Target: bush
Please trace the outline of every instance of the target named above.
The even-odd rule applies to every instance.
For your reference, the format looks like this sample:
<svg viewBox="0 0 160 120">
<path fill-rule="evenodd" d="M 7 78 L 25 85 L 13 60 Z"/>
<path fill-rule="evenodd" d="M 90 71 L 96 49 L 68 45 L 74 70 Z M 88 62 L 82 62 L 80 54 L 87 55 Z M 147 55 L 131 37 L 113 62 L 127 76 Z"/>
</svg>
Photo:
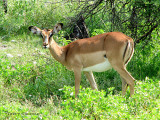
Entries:
<svg viewBox="0 0 160 120">
<path fill-rule="evenodd" d="M 65 86 L 63 90 L 64 92 L 64 99 L 61 104 L 61 108 L 63 108 L 57 113 L 60 115 L 65 119 L 134 119 L 138 118 L 145 119 L 151 119 L 154 115 L 154 118 L 158 119 L 160 114 L 159 109 L 160 109 L 159 102 L 159 93 L 158 84 L 159 84 L 158 80 L 153 81 L 152 79 L 146 78 L 146 82 L 138 82 L 136 87 L 136 91 L 135 95 L 131 98 L 127 97 L 123 97 L 119 95 L 112 95 L 112 88 L 108 88 L 109 94 L 106 98 L 105 95 L 105 91 L 98 91 L 92 90 L 89 88 L 80 88 L 80 92 L 77 99 L 74 98 L 74 87 L 71 87 Z M 148 84 L 152 84 L 149 88 Z"/>
</svg>

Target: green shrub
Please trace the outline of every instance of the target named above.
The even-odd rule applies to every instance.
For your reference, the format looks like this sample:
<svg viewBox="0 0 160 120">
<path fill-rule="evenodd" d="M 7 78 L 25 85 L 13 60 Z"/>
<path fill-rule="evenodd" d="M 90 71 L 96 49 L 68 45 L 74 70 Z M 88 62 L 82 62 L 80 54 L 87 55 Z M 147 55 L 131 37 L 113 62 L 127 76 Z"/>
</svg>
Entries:
<svg viewBox="0 0 160 120">
<path fill-rule="evenodd" d="M 78 96 L 78 98 L 74 98 L 74 87 L 71 87 L 65 86 L 63 90 L 64 92 L 64 99 L 61 104 L 61 108 L 59 112 L 57 113 L 60 115 L 65 119 L 134 119 L 138 118 L 145 119 L 151 119 L 154 115 L 154 118 L 158 119 L 160 114 L 159 109 L 160 109 L 159 98 L 160 98 L 159 94 L 160 90 L 158 89 L 159 81 L 155 79 L 154 83 L 153 80 L 148 78 L 147 77 L 146 82 L 138 82 L 136 88 L 135 92 L 136 91 L 135 95 L 131 98 L 125 97 L 123 97 L 119 95 L 112 95 L 112 88 L 108 88 L 109 94 L 106 98 L 105 95 L 105 91 L 98 91 L 92 90 L 89 88 L 84 88 L 80 87 L 80 92 Z M 153 84 L 150 87 L 149 84 Z"/>
</svg>

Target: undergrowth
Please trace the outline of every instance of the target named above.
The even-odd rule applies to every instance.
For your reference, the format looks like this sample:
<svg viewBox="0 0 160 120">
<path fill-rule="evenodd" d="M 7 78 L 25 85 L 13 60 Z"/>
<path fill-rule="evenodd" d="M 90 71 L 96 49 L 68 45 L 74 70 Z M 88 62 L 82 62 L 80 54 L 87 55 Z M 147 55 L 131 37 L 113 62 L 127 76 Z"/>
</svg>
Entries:
<svg viewBox="0 0 160 120">
<path fill-rule="evenodd" d="M 56 23 L 61 22 L 66 23 L 66 18 L 73 15 L 72 11 L 70 11 L 70 8 L 74 9 L 77 4 L 73 4 L 68 3 L 65 7 L 62 3 L 56 4 L 45 4 L 45 2 L 33 0 L 28 1 L 14 0 L 8 0 L 8 13 L 6 14 L 0 12 L 0 87 L 0 119 L 56 119 L 64 119 L 68 120 L 75 119 L 79 120 L 86 119 L 98 119 L 96 120 L 105 119 L 152 119 L 156 120 L 160 119 L 160 97 L 159 95 L 160 91 L 159 86 L 160 88 L 160 46 L 159 37 L 156 32 L 151 35 L 152 41 L 138 43 L 135 47 L 135 52 L 127 67 L 128 70 L 136 80 L 135 90 L 135 94 L 131 99 L 129 96 L 129 89 L 125 97 L 121 97 L 121 82 L 119 74 L 112 69 L 102 73 L 94 73 L 95 79 L 97 83 L 99 91 L 94 91 L 90 89 L 89 83 L 82 72 L 82 76 L 80 92 L 78 98 L 74 98 L 74 76 L 72 71 L 68 71 L 65 67 L 53 59 L 48 50 L 42 49 L 42 43 L 41 39 L 29 33 L 28 27 L 32 25 L 42 28 L 52 28 Z M 91 36 L 103 33 L 111 27 L 98 29 L 95 25 L 90 27 Z M 63 38 L 65 32 L 64 30 L 53 38 L 61 45 L 65 45 L 69 43 Z M 0 7 L 0 10 L 3 11 L 3 7 Z M 109 26 L 110 22 L 105 24 Z M 98 21 L 100 18 L 94 19 Z"/>
</svg>

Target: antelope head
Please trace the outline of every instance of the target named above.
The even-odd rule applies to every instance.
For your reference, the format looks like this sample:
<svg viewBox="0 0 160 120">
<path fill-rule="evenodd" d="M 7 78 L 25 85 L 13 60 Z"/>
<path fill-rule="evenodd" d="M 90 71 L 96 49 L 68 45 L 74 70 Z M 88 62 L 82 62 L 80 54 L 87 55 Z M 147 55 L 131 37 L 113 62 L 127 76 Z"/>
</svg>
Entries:
<svg viewBox="0 0 160 120">
<path fill-rule="evenodd" d="M 57 33 L 62 29 L 63 25 L 63 23 L 59 23 L 55 25 L 53 29 L 45 29 L 41 30 L 41 29 L 35 26 L 30 26 L 28 29 L 34 34 L 40 35 L 42 38 L 43 44 L 43 48 L 50 48 L 50 43 L 53 38 L 52 37 L 53 35 Z"/>
</svg>

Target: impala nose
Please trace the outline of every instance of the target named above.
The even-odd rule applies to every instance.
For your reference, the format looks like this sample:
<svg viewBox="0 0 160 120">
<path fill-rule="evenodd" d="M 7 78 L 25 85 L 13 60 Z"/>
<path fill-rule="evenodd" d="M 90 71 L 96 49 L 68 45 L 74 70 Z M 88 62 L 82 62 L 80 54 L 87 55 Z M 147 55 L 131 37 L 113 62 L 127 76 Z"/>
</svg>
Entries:
<svg viewBox="0 0 160 120">
<path fill-rule="evenodd" d="M 43 48 L 46 48 L 44 49 L 48 48 L 48 44 L 47 43 L 43 43 Z"/>
<path fill-rule="evenodd" d="M 46 45 L 42 47 L 44 47 L 46 50 L 47 46 Z"/>
</svg>

